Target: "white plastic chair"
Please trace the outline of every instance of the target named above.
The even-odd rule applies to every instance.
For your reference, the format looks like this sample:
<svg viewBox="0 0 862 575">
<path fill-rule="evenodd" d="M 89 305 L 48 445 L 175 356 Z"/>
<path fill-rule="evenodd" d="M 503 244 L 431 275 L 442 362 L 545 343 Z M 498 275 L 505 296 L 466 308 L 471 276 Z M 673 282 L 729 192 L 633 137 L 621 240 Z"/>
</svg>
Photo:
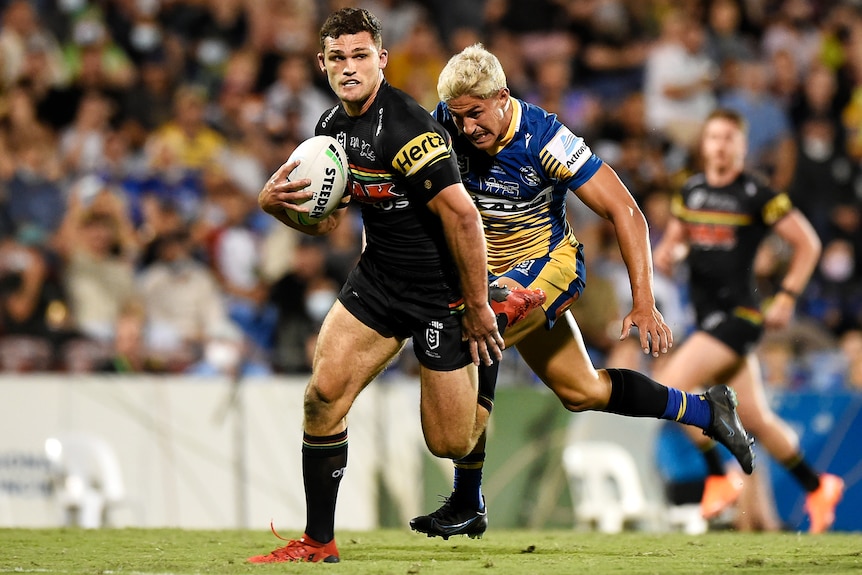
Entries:
<svg viewBox="0 0 862 575">
<path fill-rule="evenodd" d="M 629 523 L 645 519 L 648 507 L 635 460 L 627 450 L 617 443 L 597 441 L 580 441 L 565 447 L 563 454 L 563 464 L 569 483 L 573 501 L 576 526 L 587 525 L 597 527 L 599 531 L 607 533 L 619 533 Z"/>
<path fill-rule="evenodd" d="M 45 451 L 50 464 L 55 501 L 64 513 L 64 524 L 88 528 L 97 528 L 108 525 L 109 510 L 124 500 L 126 494 L 120 466 L 115 451 L 104 438 L 85 432 L 65 432 L 48 438 L 45 443 Z"/>
</svg>

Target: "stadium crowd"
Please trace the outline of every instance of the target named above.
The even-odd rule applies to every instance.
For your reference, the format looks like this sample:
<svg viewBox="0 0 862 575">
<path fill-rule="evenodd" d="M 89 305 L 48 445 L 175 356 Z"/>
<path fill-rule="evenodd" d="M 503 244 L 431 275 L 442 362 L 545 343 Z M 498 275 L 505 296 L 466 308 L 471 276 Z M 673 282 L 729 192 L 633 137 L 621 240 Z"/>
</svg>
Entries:
<svg viewBox="0 0 862 575">
<path fill-rule="evenodd" d="M 513 93 L 553 112 L 616 169 L 645 212 L 656 244 L 667 221 L 671 196 L 698 165 L 693 145 L 704 117 L 719 104 L 740 111 L 750 123 L 748 160 L 779 190 L 785 191 L 815 226 L 825 248 L 814 279 L 800 298 L 793 327 L 767 336 L 758 351 L 769 383 L 778 387 L 862 388 L 862 2 L 814 0 L 462 0 L 454 4 L 438 0 L 5 0 L 0 7 L 0 371 L 215 373 L 228 368 L 247 373 L 307 373 L 316 330 L 361 249 L 361 225 L 356 212 L 332 235 L 314 239 L 285 228 L 258 210 L 257 195 L 266 179 L 312 131 L 319 115 L 336 101 L 316 63 L 321 18 L 342 5 L 366 6 L 382 19 L 391 51 L 385 77 L 432 111 L 437 102 L 437 77 L 450 55 L 479 40 L 501 59 Z M 615 340 L 630 288 L 608 225 L 572 199 L 570 214 L 576 235 L 585 244 L 590 276 L 583 300 L 573 309 L 598 365 L 646 361 Z M 691 324 L 681 277 L 656 277 L 659 306 L 680 341 Z M 764 297 L 775 293 L 786 263 L 786 246 L 776 239 L 757 255 L 756 270 Z"/>
</svg>

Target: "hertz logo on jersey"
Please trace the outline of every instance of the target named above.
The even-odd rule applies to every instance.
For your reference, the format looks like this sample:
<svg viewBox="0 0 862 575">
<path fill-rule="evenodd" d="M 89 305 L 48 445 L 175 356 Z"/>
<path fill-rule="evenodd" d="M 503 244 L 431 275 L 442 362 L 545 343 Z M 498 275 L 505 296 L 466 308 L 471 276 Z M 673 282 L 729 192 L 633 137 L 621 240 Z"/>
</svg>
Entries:
<svg viewBox="0 0 862 575">
<path fill-rule="evenodd" d="M 450 157 L 450 148 L 446 139 L 439 134 L 432 132 L 426 132 L 412 139 L 399 150 L 392 162 L 392 167 L 397 171 L 407 176 L 411 176 L 419 170 L 426 166 L 434 163 L 439 160 Z"/>
</svg>

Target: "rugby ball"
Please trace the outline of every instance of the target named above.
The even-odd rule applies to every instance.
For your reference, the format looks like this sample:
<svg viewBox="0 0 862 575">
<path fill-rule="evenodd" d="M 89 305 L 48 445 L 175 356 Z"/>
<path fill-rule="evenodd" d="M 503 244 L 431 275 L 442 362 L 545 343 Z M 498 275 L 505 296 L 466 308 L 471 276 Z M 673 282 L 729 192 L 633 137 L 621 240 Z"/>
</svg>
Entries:
<svg viewBox="0 0 862 575">
<path fill-rule="evenodd" d="M 345 192 L 349 177 L 348 159 L 344 149 L 335 138 L 325 135 L 318 135 L 303 141 L 293 152 L 288 159 L 288 163 L 299 160 L 300 164 L 286 177 L 290 180 L 310 178 L 312 184 L 304 190 L 313 192 L 313 196 L 301 204 L 310 208 L 308 213 L 285 210 L 292 221 L 304 225 L 314 225 L 329 216 L 339 205 Z"/>
</svg>

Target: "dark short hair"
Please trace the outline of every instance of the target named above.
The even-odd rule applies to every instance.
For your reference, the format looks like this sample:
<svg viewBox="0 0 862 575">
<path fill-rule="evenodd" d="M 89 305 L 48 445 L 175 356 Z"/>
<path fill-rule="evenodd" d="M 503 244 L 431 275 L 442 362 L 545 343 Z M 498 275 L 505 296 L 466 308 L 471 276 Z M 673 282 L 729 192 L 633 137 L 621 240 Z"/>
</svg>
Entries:
<svg viewBox="0 0 862 575">
<path fill-rule="evenodd" d="M 733 109 L 725 108 L 716 108 L 708 115 L 704 123 L 705 124 L 714 119 L 721 119 L 726 120 L 734 124 L 743 134 L 747 134 L 749 129 L 748 122 L 744 116 L 739 112 Z"/>
<path fill-rule="evenodd" d="M 321 27 L 319 37 L 321 50 L 324 50 L 324 41 L 326 37 L 337 38 L 343 35 L 352 35 L 364 32 L 370 33 L 377 48 L 382 48 L 382 26 L 378 18 L 366 9 L 347 7 L 338 10 L 329 16 Z"/>
</svg>

